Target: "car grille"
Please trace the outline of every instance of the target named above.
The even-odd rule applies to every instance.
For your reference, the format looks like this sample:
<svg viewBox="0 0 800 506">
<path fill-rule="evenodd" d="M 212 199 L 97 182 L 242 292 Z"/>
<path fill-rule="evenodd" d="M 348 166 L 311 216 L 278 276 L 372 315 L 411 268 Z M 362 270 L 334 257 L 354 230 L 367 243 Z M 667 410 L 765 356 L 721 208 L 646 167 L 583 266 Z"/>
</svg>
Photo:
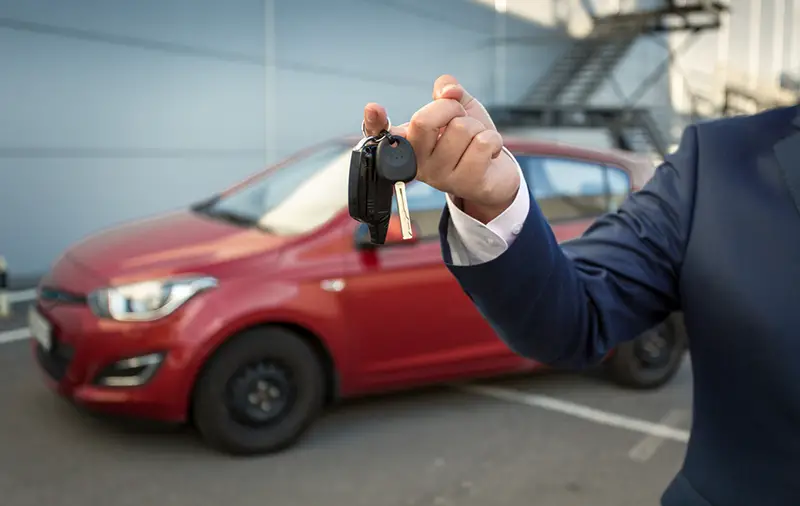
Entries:
<svg viewBox="0 0 800 506">
<path fill-rule="evenodd" d="M 45 351 L 43 347 L 37 343 L 36 348 L 36 357 L 39 363 L 46 373 L 55 381 L 60 381 L 65 375 L 72 360 L 74 351 L 72 346 L 55 341 L 54 346 L 49 352 Z"/>
<path fill-rule="evenodd" d="M 75 293 L 52 287 L 41 287 L 39 290 L 39 297 L 40 301 L 61 304 L 87 304 L 87 297 L 84 295 Z"/>
</svg>

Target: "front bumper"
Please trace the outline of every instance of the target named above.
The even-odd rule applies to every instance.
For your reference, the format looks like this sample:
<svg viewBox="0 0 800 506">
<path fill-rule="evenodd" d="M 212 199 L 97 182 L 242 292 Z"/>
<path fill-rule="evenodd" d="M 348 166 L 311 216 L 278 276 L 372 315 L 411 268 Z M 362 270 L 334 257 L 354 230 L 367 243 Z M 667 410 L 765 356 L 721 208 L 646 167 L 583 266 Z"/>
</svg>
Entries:
<svg viewBox="0 0 800 506">
<path fill-rule="evenodd" d="M 52 326 L 52 344 L 48 351 L 35 339 L 31 340 L 32 351 L 49 385 L 61 395 L 91 409 L 113 414 L 171 422 L 183 422 L 186 418 L 193 372 L 188 357 L 190 353 L 180 335 L 181 319 L 177 315 L 160 322 L 133 324 L 102 320 L 95 317 L 87 306 L 79 304 L 69 305 L 39 303 L 36 308 L 40 315 Z"/>
</svg>

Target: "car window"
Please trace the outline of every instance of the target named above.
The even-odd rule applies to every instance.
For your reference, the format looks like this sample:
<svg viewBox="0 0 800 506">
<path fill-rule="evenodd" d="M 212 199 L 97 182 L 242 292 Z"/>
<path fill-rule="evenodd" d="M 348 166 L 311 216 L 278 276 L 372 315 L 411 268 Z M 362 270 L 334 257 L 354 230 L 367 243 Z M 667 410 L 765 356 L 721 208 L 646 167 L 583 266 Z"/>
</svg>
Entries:
<svg viewBox="0 0 800 506">
<path fill-rule="evenodd" d="M 306 233 L 322 225 L 346 207 L 348 195 L 348 181 L 351 147 L 338 143 L 331 143 L 273 170 L 265 172 L 237 190 L 223 196 L 206 210 L 207 215 L 235 216 L 241 221 L 257 224 L 275 234 L 290 235 Z"/>
<path fill-rule="evenodd" d="M 627 173 L 618 168 L 590 162 L 565 158 L 523 155 L 516 156 L 522 168 L 531 193 L 536 200 L 546 218 L 553 222 L 597 217 L 617 209 L 629 192 L 630 182 Z"/>
<path fill-rule="evenodd" d="M 609 211 L 613 212 L 617 210 L 625 199 L 629 194 L 631 190 L 629 185 L 631 184 L 629 175 L 621 169 L 614 167 L 609 167 L 607 173 L 609 188 Z"/>
<path fill-rule="evenodd" d="M 414 224 L 418 229 L 420 239 L 424 239 L 434 237 L 438 237 L 438 227 L 442 212 L 446 204 L 446 199 L 444 193 L 422 182 L 416 181 L 407 186 L 407 191 L 406 191 L 410 215 Z M 392 213 L 397 213 L 397 206 L 396 199 L 393 199 L 392 208 Z"/>
</svg>

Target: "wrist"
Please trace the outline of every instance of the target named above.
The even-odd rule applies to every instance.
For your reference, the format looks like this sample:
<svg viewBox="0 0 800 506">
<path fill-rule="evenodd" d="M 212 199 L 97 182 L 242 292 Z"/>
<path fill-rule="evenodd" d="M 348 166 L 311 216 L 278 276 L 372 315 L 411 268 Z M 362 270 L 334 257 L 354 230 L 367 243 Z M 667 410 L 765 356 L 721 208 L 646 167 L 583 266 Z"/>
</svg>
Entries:
<svg viewBox="0 0 800 506">
<path fill-rule="evenodd" d="M 522 186 L 522 175 L 514 157 L 505 149 L 500 153 L 506 155 L 507 160 L 511 161 L 514 165 L 506 164 L 498 165 L 492 175 L 497 183 L 488 185 L 493 189 L 488 195 L 484 195 L 487 199 L 472 200 L 450 194 L 451 201 L 463 212 L 474 219 L 485 225 L 497 218 L 507 210 L 515 201 Z M 508 196 L 503 198 L 498 193 Z"/>
<path fill-rule="evenodd" d="M 461 201 L 460 207 L 464 213 L 485 225 L 492 221 L 503 213 L 507 209 L 510 207 L 514 200 L 513 196 L 506 202 L 495 205 L 488 205 L 466 200 Z"/>
</svg>

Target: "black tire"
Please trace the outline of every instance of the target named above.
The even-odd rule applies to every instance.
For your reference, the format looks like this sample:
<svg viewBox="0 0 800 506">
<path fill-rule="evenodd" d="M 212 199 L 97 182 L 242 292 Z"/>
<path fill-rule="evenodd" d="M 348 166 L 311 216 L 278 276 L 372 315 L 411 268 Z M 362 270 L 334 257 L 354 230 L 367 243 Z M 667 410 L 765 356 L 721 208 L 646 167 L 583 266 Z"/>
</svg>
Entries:
<svg viewBox="0 0 800 506">
<path fill-rule="evenodd" d="M 193 422 L 205 441 L 211 446 L 225 453 L 236 455 L 254 455 L 278 452 L 295 444 L 320 414 L 324 404 L 325 380 L 323 368 L 315 351 L 301 338 L 287 329 L 266 327 L 248 330 L 234 337 L 223 345 L 209 360 L 195 386 L 193 394 Z M 270 398 L 276 390 L 281 394 L 281 401 Z"/>
<path fill-rule="evenodd" d="M 680 314 L 675 314 L 666 319 L 663 323 L 646 332 L 634 340 L 619 345 L 612 356 L 605 363 L 605 370 L 610 379 L 619 385 L 628 388 L 647 390 L 659 388 L 671 380 L 681 367 L 682 361 L 687 348 L 687 339 Z M 648 353 L 644 350 L 652 344 L 660 342 L 664 343 L 659 353 Z"/>
</svg>

